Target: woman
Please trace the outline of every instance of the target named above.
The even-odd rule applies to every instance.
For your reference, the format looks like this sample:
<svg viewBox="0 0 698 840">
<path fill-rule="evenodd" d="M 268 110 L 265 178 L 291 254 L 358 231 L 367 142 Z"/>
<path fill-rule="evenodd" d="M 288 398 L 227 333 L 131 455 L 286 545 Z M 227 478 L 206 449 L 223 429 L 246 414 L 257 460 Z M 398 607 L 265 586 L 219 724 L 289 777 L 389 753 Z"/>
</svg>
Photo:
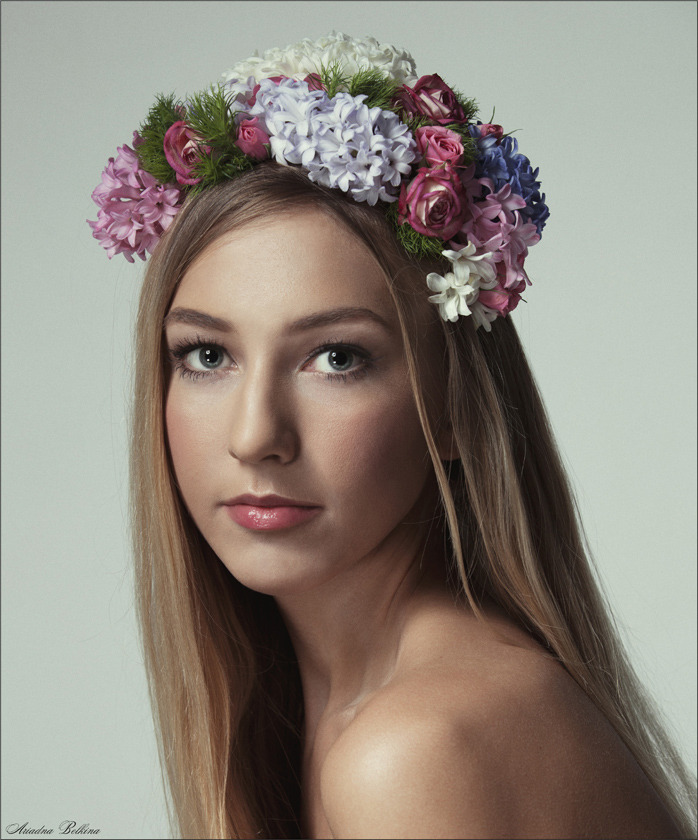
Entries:
<svg viewBox="0 0 698 840">
<path fill-rule="evenodd" d="M 436 76 L 415 78 L 407 54 L 366 39 L 358 46 L 340 35 L 235 67 L 223 93 L 195 96 L 184 105 L 160 98 L 131 149 L 124 147 L 96 192 L 101 216 L 92 227 L 111 255 L 152 252 L 139 308 L 132 460 L 132 495 L 140 613 L 153 702 L 177 827 L 185 837 L 692 836 L 691 779 L 658 723 L 623 654 L 585 556 L 573 505 L 540 399 L 509 316 L 527 284 L 523 261 L 548 214 L 533 171 L 497 126 L 473 123 L 474 108 Z"/>
</svg>

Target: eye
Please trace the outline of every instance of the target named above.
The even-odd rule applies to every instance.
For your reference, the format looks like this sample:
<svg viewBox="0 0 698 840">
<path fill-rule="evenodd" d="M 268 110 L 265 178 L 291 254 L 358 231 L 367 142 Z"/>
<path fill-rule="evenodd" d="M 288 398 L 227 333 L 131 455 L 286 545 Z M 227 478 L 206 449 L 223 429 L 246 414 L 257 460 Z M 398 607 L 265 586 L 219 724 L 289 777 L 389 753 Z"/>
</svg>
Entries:
<svg viewBox="0 0 698 840">
<path fill-rule="evenodd" d="M 192 350 L 185 355 L 184 360 L 191 369 L 197 371 L 208 371 L 217 369 L 222 366 L 227 354 L 219 347 L 212 345 L 205 345 Z"/>
<path fill-rule="evenodd" d="M 194 338 L 181 340 L 168 350 L 173 369 L 182 377 L 186 377 L 197 380 L 218 375 L 226 372 L 234 366 L 234 362 L 227 352 L 219 345 L 213 341 L 198 336 Z"/>
<path fill-rule="evenodd" d="M 320 373 L 330 374 L 335 373 L 344 373 L 351 369 L 356 363 L 357 355 L 349 349 L 344 347 L 336 347 L 321 353 L 315 359 L 314 364 L 314 368 Z"/>
<path fill-rule="evenodd" d="M 336 342 L 327 342 L 314 350 L 309 359 L 304 366 L 304 370 L 325 376 L 330 381 L 346 382 L 350 379 L 358 379 L 368 374 L 374 363 L 374 359 L 368 351 L 360 347 Z"/>
</svg>

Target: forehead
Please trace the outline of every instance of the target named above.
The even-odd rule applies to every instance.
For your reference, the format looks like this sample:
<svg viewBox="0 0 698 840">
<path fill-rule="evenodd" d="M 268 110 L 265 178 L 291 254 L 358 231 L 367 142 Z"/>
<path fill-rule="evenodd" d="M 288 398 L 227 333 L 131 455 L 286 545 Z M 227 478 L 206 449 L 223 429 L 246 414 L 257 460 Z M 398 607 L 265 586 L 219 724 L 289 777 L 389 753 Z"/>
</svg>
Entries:
<svg viewBox="0 0 698 840">
<path fill-rule="evenodd" d="M 239 321 L 280 325 L 319 310 L 341 306 L 361 306 L 373 309 L 389 321 L 395 318 L 394 307 L 383 272 L 369 248 L 341 223 L 321 210 L 304 208 L 251 223 L 222 236 L 202 252 L 185 274 L 174 297 L 173 306 L 201 309 Z"/>
</svg>

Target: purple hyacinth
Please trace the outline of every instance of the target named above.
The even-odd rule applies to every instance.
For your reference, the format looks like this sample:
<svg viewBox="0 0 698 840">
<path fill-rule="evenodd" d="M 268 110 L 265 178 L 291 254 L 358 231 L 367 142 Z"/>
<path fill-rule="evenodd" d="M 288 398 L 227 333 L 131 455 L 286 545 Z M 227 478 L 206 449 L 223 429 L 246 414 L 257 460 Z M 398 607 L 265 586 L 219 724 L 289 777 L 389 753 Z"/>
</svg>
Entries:
<svg viewBox="0 0 698 840">
<path fill-rule="evenodd" d="M 489 178 L 493 183 L 495 192 L 499 191 L 505 184 L 510 184 L 513 192 L 521 196 L 526 202 L 526 206 L 519 211 L 525 220 L 535 224 L 539 237 L 549 216 L 549 209 L 545 203 L 545 194 L 541 194 L 537 168 L 533 171 L 529 159 L 518 151 L 518 144 L 515 138 L 506 135 L 499 143 L 493 134 L 481 138 L 479 127 L 471 124 L 468 130 L 477 143 L 478 151 L 475 178 Z"/>
</svg>

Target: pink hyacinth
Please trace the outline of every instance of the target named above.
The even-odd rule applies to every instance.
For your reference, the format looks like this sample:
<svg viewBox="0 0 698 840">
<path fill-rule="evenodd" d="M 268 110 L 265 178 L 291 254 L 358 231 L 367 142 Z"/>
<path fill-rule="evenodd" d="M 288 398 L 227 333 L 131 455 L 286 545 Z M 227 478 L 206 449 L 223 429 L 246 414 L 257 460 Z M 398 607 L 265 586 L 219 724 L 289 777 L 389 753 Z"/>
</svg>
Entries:
<svg viewBox="0 0 698 840">
<path fill-rule="evenodd" d="M 474 165 L 461 172 L 468 206 L 464 223 L 453 240 L 458 243 L 465 241 L 474 244 L 480 253 L 490 252 L 497 266 L 498 276 L 498 287 L 485 297 L 488 306 L 504 314 L 514 308 L 519 299 L 522 288 L 530 282 L 523 266 L 529 248 L 540 240 L 534 224 L 525 222 L 519 211 L 526 205 L 522 197 L 514 193 L 508 184 L 495 193 L 492 181 L 487 178 L 474 179 Z M 482 187 L 488 191 L 483 198 Z"/>
<path fill-rule="evenodd" d="M 101 182 L 92 193 L 92 197 L 99 208 L 96 222 L 87 220 L 93 232 L 93 236 L 105 248 L 110 259 L 116 254 L 122 253 L 129 262 L 134 262 L 133 255 L 146 259 L 146 253 L 152 253 L 161 236 L 167 229 L 180 208 L 183 200 L 182 192 L 171 185 L 159 185 L 154 177 L 140 168 L 137 154 L 128 145 L 117 148 L 117 159 L 110 158 L 102 174 Z M 134 146 L 138 146 L 140 138 L 134 132 Z"/>
</svg>

